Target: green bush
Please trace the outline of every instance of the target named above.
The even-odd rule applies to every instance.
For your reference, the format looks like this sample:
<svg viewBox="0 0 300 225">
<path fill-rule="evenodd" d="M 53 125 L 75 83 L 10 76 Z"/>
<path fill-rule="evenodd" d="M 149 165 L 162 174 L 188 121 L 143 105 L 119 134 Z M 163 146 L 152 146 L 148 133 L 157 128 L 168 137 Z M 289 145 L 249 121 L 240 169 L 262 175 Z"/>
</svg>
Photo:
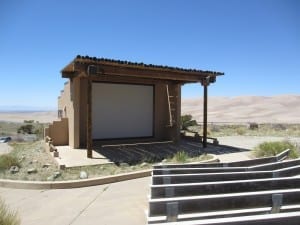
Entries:
<svg viewBox="0 0 300 225">
<path fill-rule="evenodd" d="M 21 225 L 19 217 L 16 211 L 14 211 L 10 210 L 2 199 L 0 199 L 0 224 L 3 225 Z"/>
<path fill-rule="evenodd" d="M 265 157 L 274 156 L 284 151 L 285 150 L 290 149 L 289 158 L 295 158 L 299 157 L 299 153 L 296 146 L 290 142 L 288 141 L 278 141 L 274 142 L 264 142 L 260 144 L 254 149 L 254 153 L 256 157 Z"/>
<path fill-rule="evenodd" d="M 188 127 L 192 126 L 196 126 L 197 124 L 196 120 L 194 120 L 192 119 L 192 115 L 185 115 L 181 116 L 181 126 L 182 130 L 187 130 L 188 128 Z"/>
<path fill-rule="evenodd" d="M 24 120 L 24 123 L 34 123 L 34 120 Z"/>
<path fill-rule="evenodd" d="M 33 134 L 34 132 L 34 126 L 31 124 L 27 124 L 20 126 L 20 127 L 17 131 L 18 133 L 29 134 Z"/>
<path fill-rule="evenodd" d="M 20 166 L 17 158 L 11 154 L 2 154 L 4 155 L 0 155 L 0 170 L 3 170 L 8 169 L 12 166 Z"/>
</svg>

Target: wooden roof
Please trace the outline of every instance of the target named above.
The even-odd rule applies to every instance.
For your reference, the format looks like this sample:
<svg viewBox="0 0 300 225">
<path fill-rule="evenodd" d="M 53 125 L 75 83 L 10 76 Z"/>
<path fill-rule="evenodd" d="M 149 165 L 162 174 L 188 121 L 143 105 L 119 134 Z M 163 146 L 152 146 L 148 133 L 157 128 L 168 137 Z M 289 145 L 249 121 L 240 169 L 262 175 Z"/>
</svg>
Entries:
<svg viewBox="0 0 300 225">
<path fill-rule="evenodd" d="M 225 74 L 221 72 L 210 71 L 206 71 L 195 69 L 189 69 L 174 67 L 157 65 L 140 63 L 102 58 L 91 57 L 87 56 L 78 56 L 62 70 L 62 77 L 67 78 L 72 78 L 81 75 L 91 75 L 98 76 L 105 75 L 120 76 L 133 77 L 136 79 L 142 78 L 145 79 L 150 79 L 169 80 L 176 81 L 184 83 L 196 82 L 200 82 L 209 76 L 210 82 L 215 82 L 217 76 Z"/>
</svg>

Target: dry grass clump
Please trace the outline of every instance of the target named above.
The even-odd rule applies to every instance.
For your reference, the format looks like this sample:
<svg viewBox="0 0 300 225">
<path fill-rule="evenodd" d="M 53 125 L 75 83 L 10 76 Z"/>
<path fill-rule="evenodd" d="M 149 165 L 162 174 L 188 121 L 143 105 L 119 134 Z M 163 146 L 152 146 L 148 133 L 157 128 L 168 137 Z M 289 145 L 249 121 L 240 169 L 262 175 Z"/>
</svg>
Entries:
<svg viewBox="0 0 300 225">
<path fill-rule="evenodd" d="M 264 157 L 275 156 L 285 150 L 290 149 L 289 156 L 289 158 L 298 158 L 299 156 L 299 150 L 298 150 L 296 145 L 288 141 L 278 141 L 274 142 L 264 142 L 258 145 L 254 150 L 254 155 L 257 157 Z"/>
<path fill-rule="evenodd" d="M 172 160 L 176 162 L 182 163 L 187 162 L 187 161 L 189 157 L 189 156 L 186 152 L 182 151 L 177 152 L 173 157 Z"/>
<path fill-rule="evenodd" d="M 2 154 L 4 155 L 0 155 L 0 172 L 1 170 L 10 169 L 11 166 L 17 166 L 19 167 L 20 165 L 18 160 L 17 157 L 11 154 Z"/>
<path fill-rule="evenodd" d="M 19 225 L 21 224 L 20 219 L 17 212 L 10 209 L 9 208 L 1 198 L 0 199 L 0 224 L 3 225 Z"/>
<path fill-rule="evenodd" d="M 188 155 L 189 154 L 184 151 L 179 151 L 170 158 L 166 159 L 166 162 L 179 163 L 199 162 L 206 160 L 212 159 L 212 155 L 207 154 L 203 154 L 198 156 L 194 156 L 192 157 Z"/>
<path fill-rule="evenodd" d="M 0 155 L 0 179 L 25 180 L 39 180 L 46 181 L 47 177 L 51 176 L 54 172 L 58 171 L 56 163 L 51 155 L 47 153 L 41 140 L 36 142 L 10 142 L 9 144 L 13 149 L 9 154 Z M 19 166 L 19 171 L 15 173 L 10 173 L 10 166 Z M 37 172 L 28 174 L 28 169 L 32 169 L 36 169 Z M 43 165 L 48 164 L 48 167 Z"/>
</svg>

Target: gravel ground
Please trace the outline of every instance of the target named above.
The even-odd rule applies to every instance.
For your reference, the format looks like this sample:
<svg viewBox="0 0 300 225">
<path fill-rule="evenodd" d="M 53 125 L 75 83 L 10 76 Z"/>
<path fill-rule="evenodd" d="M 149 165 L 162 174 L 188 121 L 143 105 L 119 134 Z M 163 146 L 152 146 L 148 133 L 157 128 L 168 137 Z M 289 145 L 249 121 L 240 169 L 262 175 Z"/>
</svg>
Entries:
<svg viewBox="0 0 300 225">
<path fill-rule="evenodd" d="M 12 146 L 7 145 L 9 149 L 16 148 L 11 154 L 16 157 L 20 165 L 19 172 L 11 174 L 9 170 L 1 171 L 0 174 L 0 179 L 6 178 L 7 179 L 33 180 L 45 180 L 52 175 L 57 171 L 57 167 L 56 163 L 51 155 L 47 153 L 43 145 L 42 141 L 37 142 L 11 143 Z M 28 169 L 34 170 L 32 172 L 28 172 Z"/>
</svg>

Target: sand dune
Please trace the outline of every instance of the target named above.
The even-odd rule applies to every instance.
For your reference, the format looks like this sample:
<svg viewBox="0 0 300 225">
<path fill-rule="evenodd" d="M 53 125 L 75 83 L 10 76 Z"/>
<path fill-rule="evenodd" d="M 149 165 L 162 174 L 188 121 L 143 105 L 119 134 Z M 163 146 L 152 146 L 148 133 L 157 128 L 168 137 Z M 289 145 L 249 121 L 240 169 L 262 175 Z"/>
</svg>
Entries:
<svg viewBox="0 0 300 225">
<path fill-rule="evenodd" d="M 300 123 L 300 95 L 281 95 L 279 96 L 266 97 L 262 96 L 249 96 L 227 97 L 209 97 L 208 104 L 208 122 L 242 122 L 277 123 Z M 22 122 L 25 120 L 33 120 L 41 122 L 51 122 L 57 119 L 57 111 L 47 111 L 45 112 L 0 112 L 0 121 L 5 121 Z M 182 99 L 182 114 L 192 114 L 200 123 L 203 119 L 203 99 L 201 98 L 193 99 Z"/>
<path fill-rule="evenodd" d="M 282 123 L 300 123 L 300 95 L 281 95 L 279 96 L 266 97 L 264 96 L 250 96 L 228 97 L 210 97 L 208 100 L 208 121 L 213 122 L 237 122 Z M 201 97 L 196 99 L 182 99 L 182 114 L 192 114 L 198 121 L 202 121 L 203 109 L 203 100 Z"/>
</svg>

